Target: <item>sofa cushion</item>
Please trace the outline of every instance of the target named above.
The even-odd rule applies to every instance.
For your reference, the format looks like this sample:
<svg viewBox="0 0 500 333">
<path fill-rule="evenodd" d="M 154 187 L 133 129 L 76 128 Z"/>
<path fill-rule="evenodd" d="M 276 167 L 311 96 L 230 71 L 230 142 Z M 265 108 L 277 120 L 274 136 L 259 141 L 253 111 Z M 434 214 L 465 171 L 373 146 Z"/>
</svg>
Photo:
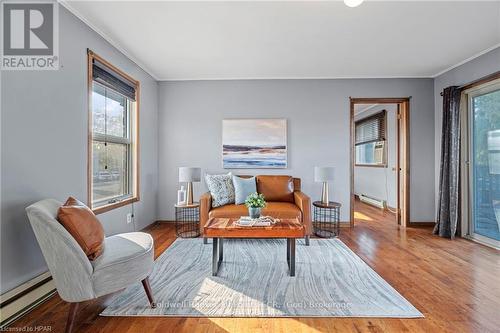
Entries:
<svg viewBox="0 0 500 333">
<path fill-rule="evenodd" d="M 231 172 L 227 174 L 213 175 L 205 174 L 205 180 L 212 197 L 212 207 L 217 207 L 236 202 L 235 201 L 235 195 Z"/>
<path fill-rule="evenodd" d="M 69 197 L 62 207 L 59 208 L 57 218 L 58 220 L 78 243 L 89 260 L 94 260 L 102 254 L 104 243 L 104 231 L 101 224 L 91 209 L 84 204 L 73 197 Z"/>
<path fill-rule="evenodd" d="M 273 202 L 287 202 L 294 203 L 294 185 L 292 176 L 272 175 L 261 175 L 256 177 L 257 179 L 257 191 L 264 195 L 266 201 Z"/>
<path fill-rule="evenodd" d="M 275 218 L 298 218 L 299 221 L 302 221 L 302 215 L 300 210 L 295 204 L 286 202 L 268 202 L 266 207 L 262 211 L 262 215 L 267 215 L 271 216 Z M 236 205 L 232 204 L 212 209 L 209 213 L 209 218 L 238 218 L 242 216 L 248 216 L 248 208 L 244 205 Z"/>
<path fill-rule="evenodd" d="M 235 205 L 244 204 L 247 197 L 251 194 L 257 192 L 256 183 L 256 177 L 244 178 L 236 176 L 233 176 L 233 181 L 235 192 Z"/>
</svg>

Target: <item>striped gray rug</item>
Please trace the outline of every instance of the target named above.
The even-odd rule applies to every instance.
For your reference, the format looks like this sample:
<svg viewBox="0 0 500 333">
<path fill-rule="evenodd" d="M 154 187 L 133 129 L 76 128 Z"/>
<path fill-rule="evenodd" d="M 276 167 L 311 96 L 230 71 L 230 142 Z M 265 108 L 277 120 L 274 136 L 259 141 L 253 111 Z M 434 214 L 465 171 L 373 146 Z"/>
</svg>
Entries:
<svg viewBox="0 0 500 333">
<path fill-rule="evenodd" d="M 379 317 L 409 318 L 424 317 L 421 313 L 338 239 L 311 239 L 311 246 L 305 246 L 299 239 L 296 250 L 296 277 L 289 277 L 286 260 L 286 241 L 269 239 L 255 240 L 244 239 L 224 240 L 224 260 L 216 277 L 211 277 L 211 264 L 212 244 L 204 245 L 201 239 L 178 239 L 157 259 L 150 280 L 155 299 L 158 304 L 157 309 L 151 309 L 141 284 L 134 285 L 116 297 L 100 315 L 107 316 L 165 316 L 210 317 Z"/>
</svg>

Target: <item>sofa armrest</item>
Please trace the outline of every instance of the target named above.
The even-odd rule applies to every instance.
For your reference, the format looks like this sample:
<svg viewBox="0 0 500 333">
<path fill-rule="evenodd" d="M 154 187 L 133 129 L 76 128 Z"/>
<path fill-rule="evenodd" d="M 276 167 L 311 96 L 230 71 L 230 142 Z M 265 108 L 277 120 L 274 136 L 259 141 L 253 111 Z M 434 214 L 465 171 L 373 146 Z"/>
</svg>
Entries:
<svg viewBox="0 0 500 333">
<path fill-rule="evenodd" d="M 302 221 L 304 225 L 306 235 L 311 235 L 313 230 L 311 216 L 311 201 L 309 197 L 305 194 L 304 193 L 299 191 L 295 191 L 294 194 L 294 200 L 296 205 L 298 206 L 302 213 Z"/>
<path fill-rule="evenodd" d="M 203 234 L 203 230 L 204 226 L 208 220 L 209 213 L 212 207 L 212 198 L 210 192 L 205 192 L 200 198 L 200 232 L 202 236 Z"/>
</svg>

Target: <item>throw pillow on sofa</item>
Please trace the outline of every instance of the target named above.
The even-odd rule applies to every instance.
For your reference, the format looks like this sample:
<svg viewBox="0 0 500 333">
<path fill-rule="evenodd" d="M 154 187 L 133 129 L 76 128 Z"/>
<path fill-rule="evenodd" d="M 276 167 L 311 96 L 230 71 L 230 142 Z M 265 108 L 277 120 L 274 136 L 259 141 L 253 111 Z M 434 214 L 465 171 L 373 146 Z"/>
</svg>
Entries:
<svg viewBox="0 0 500 333">
<path fill-rule="evenodd" d="M 294 203 L 294 188 L 293 177 L 284 175 L 260 175 L 256 177 L 257 179 L 257 192 L 263 194 L 267 201 L 286 202 Z"/>
<path fill-rule="evenodd" d="M 219 207 L 227 204 L 231 204 L 235 202 L 235 192 L 231 173 L 226 174 L 218 175 L 213 175 L 205 174 L 205 180 L 209 191 L 210 191 L 212 198 L 212 207 Z"/>
<path fill-rule="evenodd" d="M 235 192 L 235 204 L 239 205 L 240 204 L 244 204 L 247 197 L 251 194 L 257 192 L 256 179 L 255 177 L 245 178 L 239 177 L 237 176 L 233 176 L 233 181 Z"/>
</svg>

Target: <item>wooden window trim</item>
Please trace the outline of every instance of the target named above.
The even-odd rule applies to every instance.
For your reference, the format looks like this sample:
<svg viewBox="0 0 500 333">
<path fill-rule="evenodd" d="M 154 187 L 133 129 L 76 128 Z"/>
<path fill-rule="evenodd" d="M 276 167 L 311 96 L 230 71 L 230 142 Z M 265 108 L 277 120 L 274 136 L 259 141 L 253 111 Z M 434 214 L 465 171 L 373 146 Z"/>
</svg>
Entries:
<svg viewBox="0 0 500 333">
<path fill-rule="evenodd" d="M 139 147 L 140 111 L 140 82 L 113 65 L 92 51 L 87 49 L 87 68 L 88 74 L 87 78 L 88 100 L 88 125 L 87 160 L 87 205 L 92 209 L 95 214 L 99 214 L 140 201 L 140 151 Z M 92 144 L 93 140 L 92 119 L 92 99 L 93 77 L 93 61 L 94 59 L 125 78 L 135 85 L 135 110 L 133 131 L 135 139 L 132 144 L 132 152 L 134 155 L 133 175 L 132 196 L 123 200 L 94 208 L 92 205 Z"/>
</svg>

